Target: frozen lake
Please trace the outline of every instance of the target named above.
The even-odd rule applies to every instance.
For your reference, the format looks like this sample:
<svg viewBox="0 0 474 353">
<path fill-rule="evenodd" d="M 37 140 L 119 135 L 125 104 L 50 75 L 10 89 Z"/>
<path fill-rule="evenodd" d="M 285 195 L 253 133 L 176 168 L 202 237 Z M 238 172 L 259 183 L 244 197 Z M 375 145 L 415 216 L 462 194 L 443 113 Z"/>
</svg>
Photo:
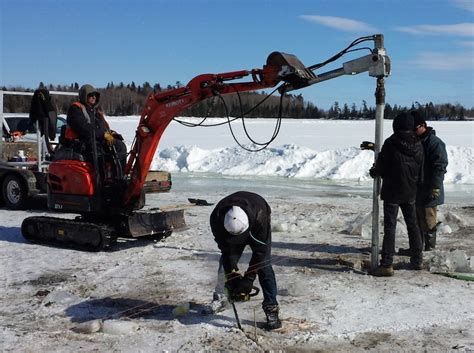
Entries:
<svg viewBox="0 0 474 353">
<path fill-rule="evenodd" d="M 351 180 L 340 180 L 310 179 L 255 176 L 227 176 L 211 173 L 187 173 L 173 172 L 172 177 L 173 186 L 171 192 L 181 194 L 185 197 L 202 198 L 212 202 L 219 201 L 212 198 L 217 192 L 221 193 L 225 190 L 228 194 L 240 190 L 245 190 L 276 198 L 286 199 L 290 197 L 308 202 L 312 199 L 327 198 L 372 198 L 373 183 L 370 181 L 358 182 Z M 445 184 L 446 203 L 469 205 L 474 205 L 474 185 L 468 184 Z M 148 200 L 154 202 L 163 197 L 159 194 L 146 196 Z"/>
</svg>

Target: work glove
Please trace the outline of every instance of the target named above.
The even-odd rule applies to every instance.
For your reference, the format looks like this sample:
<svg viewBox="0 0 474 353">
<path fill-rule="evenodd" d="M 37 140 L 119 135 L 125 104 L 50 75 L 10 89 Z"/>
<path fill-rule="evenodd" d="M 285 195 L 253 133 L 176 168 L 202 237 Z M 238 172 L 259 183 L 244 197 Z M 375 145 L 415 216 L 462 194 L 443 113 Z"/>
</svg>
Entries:
<svg viewBox="0 0 474 353">
<path fill-rule="evenodd" d="M 228 297 L 231 302 L 237 302 L 248 301 L 250 298 L 250 293 L 252 290 L 253 280 L 247 277 L 240 276 L 229 282 L 228 291 Z"/>
<path fill-rule="evenodd" d="M 438 188 L 434 188 L 431 190 L 430 197 L 433 200 L 437 199 L 440 195 L 440 189 Z"/>
<path fill-rule="evenodd" d="M 226 277 L 227 279 L 225 283 L 225 287 L 229 294 L 232 294 L 240 281 L 243 277 L 242 276 L 238 271 L 235 270 L 227 276 Z"/>
<path fill-rule="evenodd" d="M 234 289 L 234 292 L 239 295 L 248 295 L 252 290 L 254 280 L 246 276 L 244 276 L 244 277 L 238 280 Z"/>
<path fill-rule="evenodd" d="M 112 146 L 114 143 L 114 137 L 112 133 L 108 131 L 107 130 L 104 134 L 104 139 L 108 146 Z"/>
<path fill-rule="evenodd" d="M 360 149 L 363 150 L 370 150 L 374 151 L 375 149 L 375 144 L 373 142 L 367 141 L 363 141 L 360 146 Z"/>
<path fill-rule="evenodd" d="M 377 176 L 376 170 L 374 164 L 369 170 L 369 174 L 372 178 L 376 178 Z"/>
</svg>

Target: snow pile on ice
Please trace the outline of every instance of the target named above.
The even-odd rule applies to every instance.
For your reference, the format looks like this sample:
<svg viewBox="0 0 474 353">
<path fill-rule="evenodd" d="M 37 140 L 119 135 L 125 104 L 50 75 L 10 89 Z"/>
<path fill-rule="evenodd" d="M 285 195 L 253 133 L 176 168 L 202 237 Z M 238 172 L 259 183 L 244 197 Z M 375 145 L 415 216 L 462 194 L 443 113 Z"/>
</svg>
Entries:
<svg viewBox="0 0 474 353">
<path fill-rule="evenodd" d="M 369 180 L 368 171 L 373 163 L 373 153 L 369 151 L 363 151 L 355 147 L 324 151 L 320 152 L 293 144 L 287 144 L 280 147 L 272 147 L 256 153 L 246 151 L 238 146 L 212 149 L 204 149 L 194 146 L 179 146 L 167 148 L 156 154 L 151 168 L 185 172 L 209 172 L 234 176 L 247 176 L 251 175 L 264 176 L 278 176 L 294 178 L 320 178 L 338 180 Z M 445 179 L 445 183 L 474 184 L 474 147 L 457 147 L 447 146 L 449 162 L 448 170 Z"/>
<path fill-rule="evenodd" d="M 331 120 L 287 119 L 283 120 L 280 132 L 268 148 L 257 153 L 247 152 L 236 144 L 226 123 L 228 119 L 216 118 L 208 118 L 206 124 L 222 124 L 214 127 L 185 127 L 174 121 L 170 123 L 160 141 L 152 166 L 154 168 L 185 172 L 208 172 L 234 176 L 280 176 L 293 178 L 318 178 L 338 180 L 346 179 L 359 180 L 369 180 L 368 171 L 373 162 L 374 156 L 372 152 L 359 150 L 360 143 L 365 140 L 374 141 L 375 120 L 353 121 Z M 430 121 L 429 123 L 446 144 L 449 162 L 445 177 L 446 183 L 461 184 L 474 184 L 474 146 L 472 137 L 474 132 L 474 121 L 449 122 L 443 121 Z M 129 149 L 132 143 L 139 120 L 139 116 L 106 117 L 113 129 L 122 134 Z M 247 131 L 255 141 L 264 142 L 270 138 L 275 125 L 275 119 L 246 119 L 245 123 Z M 237 139 L 248 148 L 255 149 L 245 135 L 239 119 L 232 124 L 233 132 Z M 386 119 L 383 124 L 383 140 L 392 134 L 392 121 Z M 178 119 L 195 124 L 201 122 L 202 118 L 180 118 Z"/>
</svg>

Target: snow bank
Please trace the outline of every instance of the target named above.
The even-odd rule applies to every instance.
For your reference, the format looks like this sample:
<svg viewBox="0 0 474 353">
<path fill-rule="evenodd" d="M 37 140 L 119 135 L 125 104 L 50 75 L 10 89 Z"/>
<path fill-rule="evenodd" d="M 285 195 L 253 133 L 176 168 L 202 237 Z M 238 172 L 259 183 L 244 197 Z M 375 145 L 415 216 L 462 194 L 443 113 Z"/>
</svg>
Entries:
<svg viewBox="0 0 474 353">
<path fill-rule="evenodd" d="M 248 152 L 237 145 L 230 132 L 227 124 L 210 127 L 186 127 L 174 121 L 170 123 L 162 137 L 152 165 L 153 168 L 185 172 L 207 172 L 235 176 L 280 176 L 292 178 L 317 178 L 339 180 L 346 179 L 362 181 L 370 179 L 368 171 L 373 162 L 373 152 L 359 150 L 360 143 L 365 140 L 374 141 L 375 120 L 361 121 L 286 119 L 282 123 L 280 132 L 269 148 L 256 153 Z M 449 162 L 447 173 L 445 177 L 446 183 L 455 184 L 474 184 L 474 122 L 470 121 L 451 122 L 441 121 L 430 121 L 429 125 L 433 127 L 446 144 Z M 254 141 L 265 142 L 271 137 L 275 124 L 275 119 L 245 119 L 246 129 Z M 122 134 L 129 149 L 132 143 L 139 120 L 139 116 L 106 117 L 113 129 Z M 232 125 L 232 131 L 240 143 L 251 149 L 255 149 L 244 133 L 241 121 L 237 119 Z M 386 119 L 383 124 L 383 140 L 392 133 L 392 121 Z M 206 124 L 222 124 L 228 120 L 220 118 L 211 118 L 206 120 Z M 199 123 L 203 118 L 178 118 L 189 123 Z"/>
<path fill-rule="evenodd" d="M 372 151 L 362 151 L 356 147 L 324 151 L 320 152 L 293 144 L 288 144 L 280 147 L 268 148 L 257 153 L 249 152 L 239 147 L 231 147 L 211 149 L 204 149 L 194 146 L 181 146 L 166 148 L 158 152 L 152 164 L 152 168 L 184 172 L 209 172 L 226 175 L 239 176 L 279 176 L 293 178 L 320 178 L 336 180 L 357 180 L 361 181 L 370 179 L 368 172 L 373 162 L 374 157 Z M 447 146 L 449 162 L 445 182 L 456 184 L 474 184 L 474 147 L 459 147 Z"/>
</svg>

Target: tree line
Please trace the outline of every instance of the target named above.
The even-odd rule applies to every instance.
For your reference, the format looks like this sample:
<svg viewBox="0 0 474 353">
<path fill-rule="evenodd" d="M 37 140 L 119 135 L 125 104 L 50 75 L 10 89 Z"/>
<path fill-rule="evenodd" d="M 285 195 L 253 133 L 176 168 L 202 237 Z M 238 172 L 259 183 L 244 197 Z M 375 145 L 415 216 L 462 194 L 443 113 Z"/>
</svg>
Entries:
<svg viewBox="0 0 474 353">
<path fill-rule="evenodd" d="M 269 95 L 264 92 L 244 92 L 230 94 L 223 96 L 217 96 L 199 103 L 179 114 L 186 117 L 203 117 L 207 116 L 216 117 L 236 117 L 241 116 L 257 118 L 274 118 L 280 115 L 284 118 L 303 119 L 369 120 L 375 118 L 375 107 L 369 106 L 365 100 L 359 106 L 354 103 L 345 103 L 341 104 L 337 101 L 327 110 L 320 108 L 311 102 L 305 101 L 302 95 L 285 94 L 282 98 L 278 95 Z M 173 85 L 169 85 L 164 88 L 158 83 L 152 84 L 146 82 L 141 85 L 137 85 L 133 82 L 126 84 L 122 82 L 115 84 L 111 82 L 104 88 L 97 88 L 101 95 L 100 104 L 106 115 L 113 116 L 140 115 L 147 96 L 153 92 L 159 92 L 184 86 L 178 81 Z M 429 120 L 463 120 L 467 117 L 474 117 L 474 107 L 466 108 L 459 104 L 444 103 L 440 104 L 415 102 L 410 107 L 387 103 L 385 107 L 384 118 L 392 119 L 401 112 L 413 109 L 418 111 Z M 29 112 L 30 99 L 26 96 L 4 95 L 4 112 L 10 113 Z M 59 114 L 66 114 L 71 102 L 75 100 L 70 96 L 60 96 L 54 95 L 53 100 Z M 77 82 L 67 85 L 46 85 L 41 82 L 38 87 L 54 91 L 77 92 L 80 87 Z M 1 87 L 6 91 L 34 91 L 34 89 L 27 89 L 20 87 Z"/>
</svg>

